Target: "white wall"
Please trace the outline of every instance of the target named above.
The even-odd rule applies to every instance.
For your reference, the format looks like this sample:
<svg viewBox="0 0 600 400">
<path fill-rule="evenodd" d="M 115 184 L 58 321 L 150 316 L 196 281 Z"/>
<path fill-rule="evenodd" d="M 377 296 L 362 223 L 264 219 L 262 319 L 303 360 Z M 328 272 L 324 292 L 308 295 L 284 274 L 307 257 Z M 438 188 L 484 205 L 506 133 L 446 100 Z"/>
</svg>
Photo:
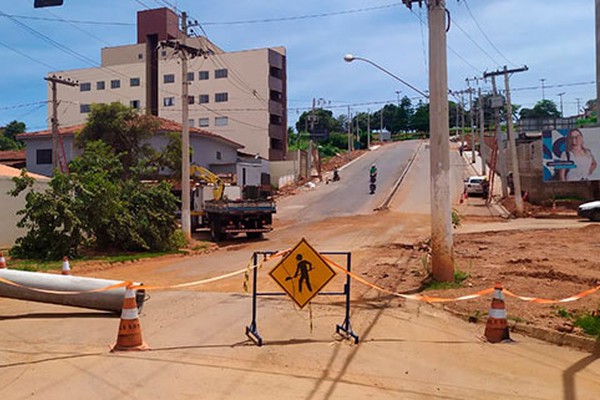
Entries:
<svg viewBox="0 0 600 400">
<path fill-rule="evenodd" d="M 27 231 L 21 228 L 17 228 L 17 223 L 22 217 L 16 214 L 20 210 L 25 208 L 25 199 L 27 191 L 22 192 L 18 197 L 13 197 L 7 194 L 8 191 L 14 189 L 15 185 L 12 180 L 12 176 L 0 175 L 0 202 L 2 206 L 0 209 L 0 220 L 2 224 L 0 228 L 0 248 L 8 248 L 13 246 L 17 238 L 25 235 Z M 37 192 L 47 189 L 49 179 L 41 177 L 35 183 L 34 188 Z M 16 170 L 18 176 L 18 170 Z"/>
</svg>

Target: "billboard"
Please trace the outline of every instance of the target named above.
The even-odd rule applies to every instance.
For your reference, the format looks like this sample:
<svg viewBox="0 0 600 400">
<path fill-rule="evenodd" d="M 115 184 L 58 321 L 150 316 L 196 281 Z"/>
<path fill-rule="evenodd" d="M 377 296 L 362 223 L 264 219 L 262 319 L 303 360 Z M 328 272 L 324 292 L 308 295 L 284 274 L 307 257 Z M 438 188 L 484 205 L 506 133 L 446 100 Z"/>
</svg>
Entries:
<svg viewBox="0 0 600 400">
<path fill-rule="evenodd" d="M 600 169 L 598 165 L 600 158 L 600 127 L 592 128 L 579 128 L 547 130 L 542 132 L 543 156 L 543 178 L 544 182 L 557 181 L 593 181 L 600 180 Z"/>
</svg>

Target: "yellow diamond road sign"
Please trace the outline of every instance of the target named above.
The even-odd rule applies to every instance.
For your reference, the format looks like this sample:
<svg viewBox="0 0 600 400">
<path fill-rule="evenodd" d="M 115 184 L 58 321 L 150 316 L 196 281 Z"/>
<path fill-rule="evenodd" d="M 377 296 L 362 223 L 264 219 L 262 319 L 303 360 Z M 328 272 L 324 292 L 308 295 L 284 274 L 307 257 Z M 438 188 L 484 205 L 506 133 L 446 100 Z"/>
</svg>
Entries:
<svg viewBox="0 0 600 400">
<path fill-rule="evenodd" d="M 335 272 L 327 263 L 319 253 L 307 243 L 304 237 L 291 251 L 288 255 L 284 258 L 273 268 L 269 274 L 279 285 L 296 303 L 301 309 L 335 276 Z"/>
</svg>

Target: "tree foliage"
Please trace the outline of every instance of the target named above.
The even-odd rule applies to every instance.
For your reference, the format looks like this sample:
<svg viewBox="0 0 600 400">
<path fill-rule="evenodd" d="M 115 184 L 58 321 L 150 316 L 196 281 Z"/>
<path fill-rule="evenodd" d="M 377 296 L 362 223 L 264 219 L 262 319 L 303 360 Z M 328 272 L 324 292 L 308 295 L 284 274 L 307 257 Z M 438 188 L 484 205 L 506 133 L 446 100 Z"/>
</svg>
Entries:
<svg viewBox="0 0 600 400">
<path fill-rule="evenodd" d="M 19 178 L 14 178 L 16 186 L 11 194 L 15 196 L 28 188 L 25 208 L 17 213 L 22 216 L 18 226 L 29 230 L 24 237 L 19 238 L 11 251 L 16 257 L 27 258 L 59 259 L 66 255 L 74 257 L 87 247 L 99 250 L 140 251 L 162 251 L 172 249 L 177 245 L 176 222 L 177 201 L 168 184 L 145 185 L 140 182 L 140 176 L 134 170 L 125 175 L 124 155 L 115 152 L 109 145 L 100 141 L 88 142 L 82 155 L 71 163 L 69 175 L 58 173 L 54 175 L 47 190 L 39 193 L 30 188 L 33 181 L 23 173 Z"/>
<path fill-rule="evenodd" d="M 4 127 L 0 129 L 0 150 L 18 150 L 23 148 L 23 143 L 16 139 L 16 135 L 22 133 L 26 132 L 26 127 L 25 123 L 14 120 L 8 124 Z"/>
<path fill-rule="evenodd" d="M 519 113 L 521 118 L 557 118 L 561 117 L 560 112 L 557 108 L 556 104 L 553 101 L 546 99 L 537 102 L 533 109 L 526 108 L 522 108 Z"/>
<path fill-rule="evenodd" d="M 109 145 L 120 157 L 126 174 L 141 161 L 153 160 L 157 157 L 155 152 L 146 140 L 160 127 L 157 119 L 149 115 L 141 114 L 136 110 L 117 102 L 109 104 L 93 104 L 86 125 L 78 135 L 76 141 L 79 147 L 85 148 L 87 142 L 101 140 Z"/>
</svg>

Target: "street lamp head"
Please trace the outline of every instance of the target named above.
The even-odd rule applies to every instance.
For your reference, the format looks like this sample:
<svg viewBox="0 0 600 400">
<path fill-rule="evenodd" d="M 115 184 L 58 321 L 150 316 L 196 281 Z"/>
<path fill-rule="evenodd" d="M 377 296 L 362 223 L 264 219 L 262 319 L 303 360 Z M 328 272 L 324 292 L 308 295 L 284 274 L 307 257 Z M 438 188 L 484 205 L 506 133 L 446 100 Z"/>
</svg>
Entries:
<svg viewBox="0 0 600 400">
<path fill-rule="evenodd" d="M 347 54 L 344 56 L 344 60 L 347 62 L 351 62 L 354 61 L 355 57 L 351 54 Z"/>
</svg>

